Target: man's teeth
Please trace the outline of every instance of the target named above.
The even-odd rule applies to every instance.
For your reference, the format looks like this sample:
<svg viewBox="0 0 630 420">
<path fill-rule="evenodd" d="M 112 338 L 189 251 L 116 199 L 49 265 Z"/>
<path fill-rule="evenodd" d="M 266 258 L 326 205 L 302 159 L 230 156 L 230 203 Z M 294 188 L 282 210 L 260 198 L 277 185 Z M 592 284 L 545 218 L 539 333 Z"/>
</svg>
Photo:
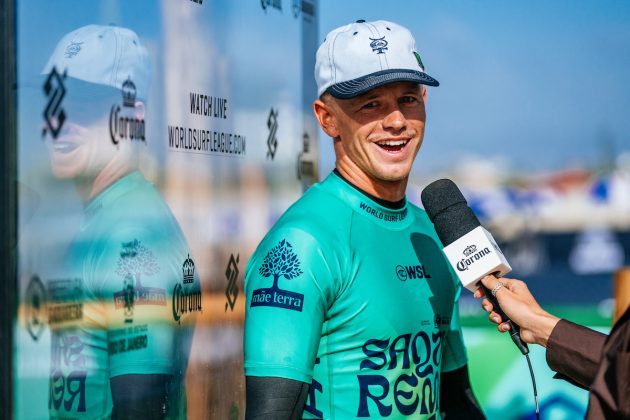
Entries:
<svg viewBox="0 0 630 420">
<path fill-rule="evenodd" d="M 389 141 L 379 142 L 378 144 L 382 146 L 395 147 L 403 146 L 408 142 L 405 140 L 401 140 L 399 141 Z"/>
</svg>

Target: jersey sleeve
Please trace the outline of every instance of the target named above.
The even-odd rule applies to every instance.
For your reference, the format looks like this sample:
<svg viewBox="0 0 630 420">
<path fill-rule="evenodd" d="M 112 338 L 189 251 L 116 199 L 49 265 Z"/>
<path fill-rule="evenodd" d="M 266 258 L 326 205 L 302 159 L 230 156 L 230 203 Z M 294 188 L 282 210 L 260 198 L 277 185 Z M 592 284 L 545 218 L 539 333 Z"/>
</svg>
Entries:
<svg viewBox="0 0 630 420">
<path fill-rule="evenodd" d="M 461 293 L 462 287 L 457 277 L 453 275 L 453 280 L 457 283 L 455 296 L 453 304 L 454 306 L 449 327 L 444 338 L 444 350 L 441 370 L 444 372 L 452 371 L 462 367 L 467 364 L 467 355 L 462 332 L 459 313 L 459 298 Z"/>
<path fill-rule="evenodd" d="M 185 351 L 186 346 L 179 342 L 187 335 L 183 333 L 188 326 L 174 318 L 173 297 L 182 278 L 182 264 L 186 258 L 186 250 L 182 248 L 180 238 L 169 237 L 168 232 L 151 232 L 146 229 L 127 229 L 114 233 L 97 253 L 99 259 L 95 262 L 99 275 L 93 277 L 91 288 L 97 296 L 104 313 L 107 332 L 107 348 L 109 363 L 109 377 L 127 374 L 171 374 L 179 352 Z M 200 284 L 195 275 L 195 284 Z"/>
<path fill-rule="evenodd" d="M 333 258 L 325 256 L 326 252 L 313 236 L 299 229 L 281 229 L 269 234 L 260 245 L 248 263 L 245 279 L 246 305 L 244 348 L 245 357 L 244 366 L 246 376 L 264 376 L 281 377 L 310 383 L 316 358 L 326 312 L 334 296 L 334 279 Z"/>
</svg>

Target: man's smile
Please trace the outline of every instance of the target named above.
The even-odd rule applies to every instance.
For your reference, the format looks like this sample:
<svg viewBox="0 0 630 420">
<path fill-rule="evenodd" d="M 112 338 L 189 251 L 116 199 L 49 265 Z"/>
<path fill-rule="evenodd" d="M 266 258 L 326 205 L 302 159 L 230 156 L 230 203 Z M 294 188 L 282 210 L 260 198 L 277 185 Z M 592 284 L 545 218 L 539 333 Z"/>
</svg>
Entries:
<svg viewBox="0 0 630 420">
<path fill-rule="evenodd" d="M 411 141 L 408 139 L 402 139 L 400 140 L 382 140 L 375 143 L 378 146 L 386 151 L 391 152 L 398 152 L 405 148 L 405 146 Z"/>
</svg>

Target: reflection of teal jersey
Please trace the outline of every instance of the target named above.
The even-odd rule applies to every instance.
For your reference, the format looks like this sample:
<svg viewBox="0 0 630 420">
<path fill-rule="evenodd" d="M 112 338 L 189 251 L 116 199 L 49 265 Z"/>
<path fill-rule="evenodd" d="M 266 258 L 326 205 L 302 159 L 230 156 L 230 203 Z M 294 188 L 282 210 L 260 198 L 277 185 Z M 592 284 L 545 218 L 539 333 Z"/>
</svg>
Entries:
<svg viewBox="0 0 630 420">
<path fill-rule="evenodd" d="M 185 394 L 183 382 L 188 356 L 195 312 L 201 308 L 199 285 L 187 244 L 177 223 L 166 204 L 151 184 L 136 171 L 114 183 L 91 202 L 86 209 L 86 219 L 71 247 L 67 262 L 57 277 L 48 281 L 49 298 L 49 321 L 52 332 L 52 351 L 49 404 L 50 418 L 101 418 L 110 416 L 112 405 L 109 378 L 127 374 L 160 374 L 173 375 L 169 400 L 169 413 L 174 417 L 185 416 Z"/>
<path fill-rule="evenodd" d="M 360 417 L 429 418 L 439 413 L 439 394 L 440 372 L 454 370 L 467 364 L 456 305 L 460 291 L 460 285 L 445 259 L 432 225 L 424 211 L 408 203 L 402 209 L 392 210 L 377 204 L 333 173 L 325 181 L 310 188 L 281 218 L 263 240 L 249 262 L 246 275 L 245 373 L 249 376 L 268 376 L 281 377 L 312 383 L 304 415 L 308 418 L 343 419 Z"/>
</svg>

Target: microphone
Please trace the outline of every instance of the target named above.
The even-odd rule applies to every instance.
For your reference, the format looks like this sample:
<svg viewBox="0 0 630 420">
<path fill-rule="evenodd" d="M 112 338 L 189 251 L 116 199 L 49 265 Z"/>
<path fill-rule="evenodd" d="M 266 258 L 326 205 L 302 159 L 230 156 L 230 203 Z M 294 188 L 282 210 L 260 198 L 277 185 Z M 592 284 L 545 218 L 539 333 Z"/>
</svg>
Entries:
<svg viewBox="0 0 630 420">
<path fill-rule="evenodd" d="M 454 182 L 448 179 L 440 179 L 428 185 L 421 193 L 421 200 L 439 238 L 444 246 L 443 252 L 464 287 L 473 292 L 479 287 L 483 289 L 487 298 L 493 305 L 494 311 L 501 315 L 503 322 L 507 322 L 511 326 L 510 333 L 512 339 L 523 355 L 527 355 L 529 351 L 526 343 L 522 342 L 520 335 L 520 327 L 506 316 L 495 297 L 480 281 L 485 276 L 490 274 L 496 277 L 502 277 L 511 271 L 511 267 L 490 233 L 482 226 L 461 192 Z"/>
</svg>

